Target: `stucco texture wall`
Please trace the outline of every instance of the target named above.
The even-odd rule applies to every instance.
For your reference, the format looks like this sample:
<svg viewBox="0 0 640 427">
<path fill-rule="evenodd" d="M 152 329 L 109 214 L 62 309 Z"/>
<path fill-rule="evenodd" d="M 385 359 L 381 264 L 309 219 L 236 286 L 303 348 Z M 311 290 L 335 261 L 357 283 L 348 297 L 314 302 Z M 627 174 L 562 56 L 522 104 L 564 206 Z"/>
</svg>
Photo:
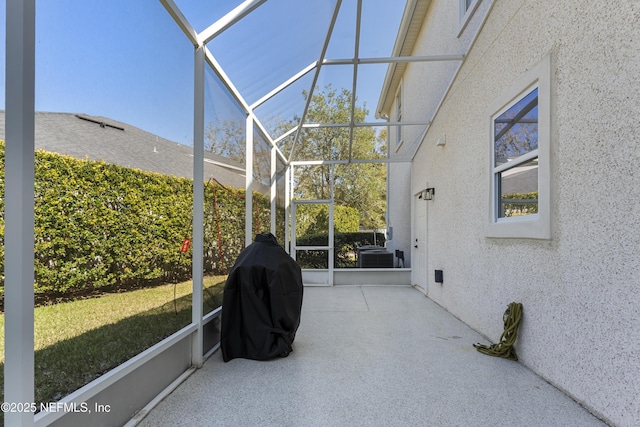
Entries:
<svg viewBox="0 0 640 427">
<path fill-rule="evenodd" d="M 388 213 L 387 216 L 387 227 L 393 230 L 390 235 L 391 238 L 386 241 L 386 245 L 387 249 L 395 254 L 395 250 L 401 250 L 404 254 L 404 267 L 411 267 L 411 228 L 406 226 L 411 223 L 411 209 L 412 197 L 410 193 L 411 187 L 410 183 L 411 181 L 410 172 L 411 168 L 409 163 L 389 163 L 388 176 L 394 176 L 394 185 L 393 190 L 387 192 Z"/>
<path fill-rule="evenodd" d="M 460 70 L 412 163 L 412 195 L 427 181 L 438 190 L 428 212 L 428 296 L 495 342 L 502 331 L 502 314 L 511 301 L 521 302 L 525 308 L 516 348 L 521 361 L 606 421 L 621 426 L 638 425 L 640 418 L 640 208 L 640 78 L 640 1 L 567 1 L 511 0 L 495 1 L 482 30 Z M 549 54 L 551 58 L 551 206 L 552 238 L 548 240 L 487 238 L 483 232 L 488 218 L 490 181 L 489 161 L 488 106 L 510 85 Z M 426 76 L 415 68 L 406 73 L 404 83 L 407 92 L 427 91 Z M 425 32 L 415 55 L 423 55 L 438 37 Z M 433 269 L 444 269 L 444 285 L 433 282 Z M 405 102 L 407 110 L 420 109 L 419 95 Z M 444 148 L 434 145 L 444 133 L 447 139 Z M 433 13 L 426 26 L 439 18 Z"/>
</svg>

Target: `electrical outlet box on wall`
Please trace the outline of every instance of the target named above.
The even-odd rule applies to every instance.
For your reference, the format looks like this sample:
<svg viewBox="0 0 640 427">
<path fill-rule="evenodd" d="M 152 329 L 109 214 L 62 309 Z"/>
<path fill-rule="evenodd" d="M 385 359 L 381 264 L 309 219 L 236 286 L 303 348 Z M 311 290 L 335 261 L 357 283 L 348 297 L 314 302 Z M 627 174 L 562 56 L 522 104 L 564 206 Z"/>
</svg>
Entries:
<svg viewBox="0 0 640 427">
<path fill-rule="evenodd" d="M 442 284 L 443 282 L 443 270 L 435 270 L 435 282 L 438 283 Z"/>
</svg>

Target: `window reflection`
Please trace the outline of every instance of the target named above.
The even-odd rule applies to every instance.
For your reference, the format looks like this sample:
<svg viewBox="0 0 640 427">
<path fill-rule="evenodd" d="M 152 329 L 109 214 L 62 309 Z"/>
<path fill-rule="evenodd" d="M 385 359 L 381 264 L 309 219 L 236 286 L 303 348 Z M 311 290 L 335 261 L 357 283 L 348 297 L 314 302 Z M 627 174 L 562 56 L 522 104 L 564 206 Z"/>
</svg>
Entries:
<svg viewBox="0 0 640 427">
<path fill-rule="evenodd" d="M 494 120 L 494 144 L 495 166 L 498 166 L 534 150 L 538 149 L 538 89 L 536 88 Z"/>
<path fill-rule="evenodd" d="M 499 218 L 534 214 L 538 213 L 538 157 L 529 161 L 516 166 L 498 174 L 500 201 Z"/>
</svg>

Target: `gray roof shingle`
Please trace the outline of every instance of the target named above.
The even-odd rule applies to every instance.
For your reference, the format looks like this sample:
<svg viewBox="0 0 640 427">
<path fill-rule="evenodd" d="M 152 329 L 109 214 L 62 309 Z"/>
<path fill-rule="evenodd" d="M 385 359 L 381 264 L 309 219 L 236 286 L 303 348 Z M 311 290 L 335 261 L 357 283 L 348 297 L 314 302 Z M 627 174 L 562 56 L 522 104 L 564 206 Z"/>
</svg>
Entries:
<svg viewBox="0 0 640 427">
<path fill-rule="evenodd" d="M 102 160 L 112 164 L 179 177 L 193 178 L 193 151 L 192 147 L 173 142 L 128 124 L 104 117 L 69 113 L 35 112 L 35 148 L 58 153 L 81 159 Z M 231 160 L 205 152 L 204 182 L 213 177 L 222 184 L 237 188 L 245 188 L 245 177 L 243 165 L 238 164 Z M 0 110 L 0 139 L 5 140 L 5 111 Z M 268 188 L 262 188 L 257 184 L 257 191 L 268 194 Z"/>
</svg>

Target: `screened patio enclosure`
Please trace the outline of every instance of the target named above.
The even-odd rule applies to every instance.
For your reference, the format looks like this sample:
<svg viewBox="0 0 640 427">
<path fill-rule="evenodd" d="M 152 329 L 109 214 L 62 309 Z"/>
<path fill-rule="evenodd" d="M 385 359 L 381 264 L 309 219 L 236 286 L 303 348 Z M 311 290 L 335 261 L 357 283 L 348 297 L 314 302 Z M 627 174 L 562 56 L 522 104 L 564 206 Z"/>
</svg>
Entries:
<svg viewBox="0 0 640 427">
<path fill-rule="evenodd" d="M 426 128 L 427 122 L 394 122 L 367 107 L 377 105 L 381 86 L 391 75 L 389 66 L 411 62 L 460 62 L 462 55 L 449 55 L 426 57 L 390 56 L 396 30 L 400 25 L 400 8 L 373 2 L 339 1 L 309 2 L 302 8 L 293 1 L 252 1 L 236 2 L 213 13 L 208 4 L 194 5 L 190 2 L 161 2 L 195 48 L 195 97 L 194 148 L 198 151 L 198 139 L 203 138 L 205 147 L 244 162 L 246 169 L 246 190 L 249 195 L 260 185 L 271 187 L 271 230 L 295 259 L 297 253 L 325 253 L 326 265 L 313 272 L 305 269 L 306 283 L 335 284 L 334 234 L 335 169 L 347 166 L 354 170 L 373 164 L 404 163 L 411 159 L 389 156 L 386 145 L 386 132 L 405 126 Z M 298 244 L 294 204 L 324 206 L 328 212 L 327 242 L 320 245 Z M 326 189 L 311 197 L 301 194 L 298 187 L 301 174 L 318 168 L 328 184 Z M 247 198 L 245 214 L 245 245 L 251 241 L 257 229 L 252 222 L 253 198 Z M 231 142 L 226 138 L 230 127 L 236 138 Z M 214 133 L 214 138 L 199 134 L 201 129 Z M 374 140 L 367 147 L 357 142 L 363 139 Z M 200 93 L 206 94 L 204 101 L 197 98 Z M 381 186 L 377 191 L 386 192 Z"/>
<path fill-rule="evenodd" d="M 318 283 L 333 284 L 333 233 L 335 169 L 364 165 L 411 161 L 392 157 L 384 144 L 386 132 L 403 126 L 428 127 L 428 122 L 393 122 L 368 108 L 377 104 L 381 89 L 392 68 L 412 62 L 461 61 L 463 56 L 410 57 L 390 54 L 402 50 L 394 44 L 403 11 L 402 2 L 350 0 L 314 1 L 276 0 L 215 1 L 161 0 L 133 6 L 125 1 L 118 13 L 135 15 L 126 8 L 142 8 L 141 16 L 157 16 L 160 7 L 167 33 L 180 33 L 181 58 L 189 57 L 192 80 L 192 108 L 189 112 L 193 165 L 193 188 L 192 281 L 191 322 L 174 334 L 59 400 L 64 403 L 115 401 L 112 412 L 90 415 L 104 417 L 107 425 L 120 425 L 186 374 L 191 367 L 200 367 L 206 355 L 217 350 L 219 309 L 203 314 L 203 261 L 205 186 L 210 177 L 205 173 L 205 150 L 243 162 L 246 194 L 244 210 L 245 245 L 249 245 L 257 231 L 271 231 L 295 258 L 298 250 L 326 251 L 328 259 L 327 276 Z M 49 16 L 36 13 L 42 5 L 34 0 L 6 0 L 6 90 L 5 246 L 13 250 L 5 252 L 5 353 L 4 400 L 8 402 L 34 402 L 34 252 L 34 116 L 39 92 L 44 90 L 35 84 L 46 65 L 35 62 L 39 44 L 54 25 L 41 25 Z M 302 204 L 326 204 L 330 216 L 326 244 L 311 247 L 297 246 L 293 211 Z M 87 414 L 59 411 L 5 413 L 6 425 L 85 425 Z M 316 168 L 326 169 L 329 185 L 323 197 L 300 199 L 296 190 L 300 171 Z M 254 221 L 255 199 L 260 192 L 270 200 L 268 225 Z M 339 98 L 340 110 L 316 111 L 315 98 Z M 72 8 L 96 8 L 91 2 L 66 2 L 60 5 L 60 17 L 73 15 Z M 155 384 L 134 398 L 126 391 L 153 376 Z M 355 142 L 365 137 L 378 141 L 365 147 Z M 160 78 L 163 69 L 156 69 L 149 79 Z M 135 46 L 137 39 L 119 40 L 129 46 Z M 175 118 L 185 113 L 176 109 Z M 106 40 L 116 35 L 102 34 Z M 81 61 L 69 67 L 82 67 Z M 127 72 L 136 72 L 134 64 Z"/>
</svg>

